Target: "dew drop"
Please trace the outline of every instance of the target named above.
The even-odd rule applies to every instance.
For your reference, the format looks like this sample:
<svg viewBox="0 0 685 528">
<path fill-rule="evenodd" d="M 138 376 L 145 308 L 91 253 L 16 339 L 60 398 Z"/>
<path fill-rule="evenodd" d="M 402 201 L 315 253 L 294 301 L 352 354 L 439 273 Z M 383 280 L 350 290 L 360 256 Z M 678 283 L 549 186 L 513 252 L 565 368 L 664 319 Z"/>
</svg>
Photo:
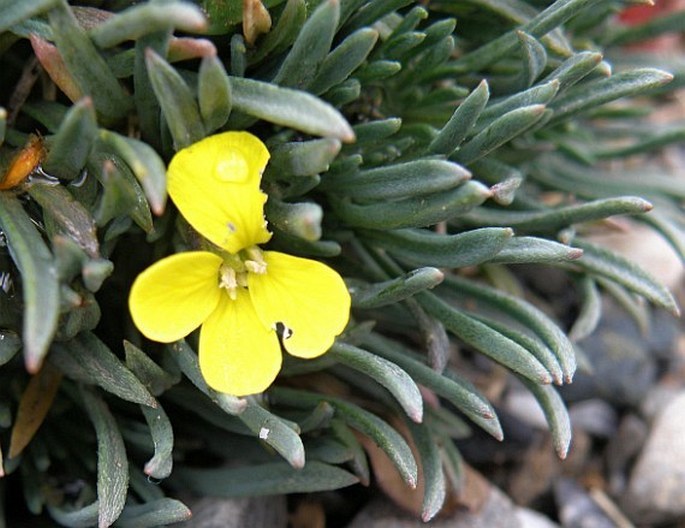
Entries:
<svg viewBox="0 0 685 528">
<path fill-rule="evenodd" d="M 234 149 L 230 149 L 222 153 L 220 161 L 216 164 L 215 175 L 219 180 L 226 182 L 233 182 L 238 183 L 246 181 L 249 176 L 249 168 L 246 160 L 241 151 Z"/>
</svg>

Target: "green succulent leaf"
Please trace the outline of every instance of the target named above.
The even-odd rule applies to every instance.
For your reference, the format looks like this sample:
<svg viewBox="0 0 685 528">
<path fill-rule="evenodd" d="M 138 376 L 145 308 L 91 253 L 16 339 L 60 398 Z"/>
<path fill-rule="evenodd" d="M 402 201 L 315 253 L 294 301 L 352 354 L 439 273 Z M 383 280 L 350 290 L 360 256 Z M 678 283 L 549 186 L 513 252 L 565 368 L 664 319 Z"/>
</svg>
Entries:
<svg viewBox="0 0 685 528">
<path fill-rule="evenodd" d="M 275 462 L 238 468 L 201 469 L 181 468 L 174 472 L 174 480 L 184 488 L 190 489 L 199 494 L 210 494 L 215 496 L 238 497 L 310 492 L 337 489 L 355 484 L 359 481 L 354 475 L 340 468 L 317 461 L 310 461 L 302 469 L 295 469 L 283 462 Z"/>
<path fill-rule="evenodd" d="M 233 101 L 234 109 L 239 110 L 247 114 L 279 125 L 288 126 L 301 131 L 324 137 L 333 137 L 345 142 L 354 140 L 354 134 L 351 128 L 343 116 L 331 106 L 306 92 L 276 86 L 265 82 L 232 76 L 230 80 L 233 91 Z"/>
<path fill-rule="evenodd" d="M 128 484 L 128 462 L 124 442 L 114 417 L 104 401 L 94 392 L 82 386 L 80 394 L 89 417 L 95 428 L 98 444 L 98 477 L 97 481 L 98 501 L 98 526 L 104 528 L 112 525 L 122 512 L 126 499 Z"/>
<path fill-rule="evenodd" d="M 127 40 L 135 40 L 147 34 L 173 28 L 192 33 L 202 32 L 207 26 L 205 17 L 200 9 L 190 3 L 172 1 L 163 3 L 147 3 L 133 6 L 119 13 L 93 28 L 90 32 L 90 36 L 95 44 L 101 48 L 109 48 L 117 45 Z"/>
<path fill-rule="evenodd" d="M 57 270 L 53 257 L 31 219 L 15 196 L 3 191 L 0 195 L 0 226 L 5 234 L 12 257 L 23 278 L 23 290 L 24 312 L 22 336 L 24 360 L 29 371 L 34 373 L 39 370 L 57 328 L 59 309 L 59 290 Z"/>
<path fill-rule="evenodd" d="M 53 35 L 54 41 L 66 66 L 80 88 L 82 93 L 91 97 L 97 112 L 109 121 L 116 121 L 122 118 L 131 107 L 130 99 L 126 94 L 104 59 L 98 52 L 85 31 L 79 24 L 72 11 L 68 6 L 66 0 L 61 0 L 55 3 L 55 7 L 48 12 L 48 16 Z"/>
<path fill-rule="evenodd" d="M 330 352 L 335 360 L 372 378 L 385 387 L 395 398 L 410 418 L 417 423 L 421 423 L 423 416 L 423 400 L 418 388 L 410 376 L 395 364 L 357 347 L 345 343 L 335 342 Z"/>
</svg>

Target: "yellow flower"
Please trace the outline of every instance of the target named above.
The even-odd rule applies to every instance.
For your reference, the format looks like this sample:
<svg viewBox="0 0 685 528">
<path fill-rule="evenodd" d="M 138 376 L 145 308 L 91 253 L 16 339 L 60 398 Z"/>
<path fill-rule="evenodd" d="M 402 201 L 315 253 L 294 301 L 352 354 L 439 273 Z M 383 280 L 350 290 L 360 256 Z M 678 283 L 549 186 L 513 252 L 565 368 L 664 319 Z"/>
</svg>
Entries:
<svg viewBox="0 0 685 528">
<path fill-rule="evenodd" d="M 262 210 L 267 197 L 260 189 L 261 175 L 270 155 L 260 140 L 247 132 L 227 132 L 209 137 L 178 152 L 171 161 L 168 170 L 168 193 L 181 213 L 193 228 L 216 246 L 218 251 L 190 251 L 169 256 L 152 265 L 137 277 L 130 292 L 129 305 L 133 321 L 148 339 L 166 343 L 181 339 L 200 326 L 199 361 L 202 373 L 209 386 L 218 391 L 240 396 L 262 392 L 273 382 L 281 367 L 281 346 L 275 325 L 282 324 L 283 346 L 290 355 L 311 359 L 325 353 L 349 320 L 350 296 L 342 278 L 331 268 L 319 262 L 258 248 L 271 238 Z"/>
</svg>

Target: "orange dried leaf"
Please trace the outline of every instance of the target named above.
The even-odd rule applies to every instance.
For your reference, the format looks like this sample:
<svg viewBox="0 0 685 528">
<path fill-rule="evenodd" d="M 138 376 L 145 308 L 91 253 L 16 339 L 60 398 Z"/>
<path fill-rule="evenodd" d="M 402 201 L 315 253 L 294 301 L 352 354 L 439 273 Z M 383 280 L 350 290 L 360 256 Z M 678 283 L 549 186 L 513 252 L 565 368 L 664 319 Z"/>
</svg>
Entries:
<svg viewBox="0 0 685 528">
<path fill-rule="evenodd" d="M 243 0 L 243 32 L 246 42 L 251 45 L 255 42 L 258 36 L 269 31 L 272 23 L 270 15 L 268 11 L 260 0 Z"/>
<path fill-rule="evenodd" d="M 54 400 L 63 374 L 46 363 L 41 370 L 31 378 L 20 400 L 16 418 L 11 434 L 9 454 L 9 458 L 13 458 L 20 454 L 29 443 L 43 422 Z"/>
<path fill-rule="evenodd" d="M 0 181 L 0 190 L 5 190 L 13 188 L 20 184 L 32 173 L 45 157 L 46 151 L 42 140 L 39 136 L 31 135 L 26 145 L 15 155 L 5 173 Z"/>
</svg>

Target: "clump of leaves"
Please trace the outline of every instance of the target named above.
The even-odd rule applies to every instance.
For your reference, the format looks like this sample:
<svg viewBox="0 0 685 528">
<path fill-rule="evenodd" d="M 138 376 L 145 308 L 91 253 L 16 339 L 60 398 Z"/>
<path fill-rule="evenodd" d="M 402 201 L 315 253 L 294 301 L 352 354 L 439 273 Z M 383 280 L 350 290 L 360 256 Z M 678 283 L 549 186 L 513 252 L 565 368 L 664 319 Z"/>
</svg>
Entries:
<svg viewBox="0 0 685 528">
<path fill-rule="evenodd" d="M 644 119 L 649 98 L 683 82 L 683 64 L 662 64 L 677 76 L 649 66 L 665 61 L 651 58 L 640 68 L 610 46 L 678 28 L 667 23 L 609 31 L 622 1 L 559 0 L 547 6 L 517 2 L 434 2 L 341 0 L 245 2 L 251 14 L 244 18 L 239 2 L 97 2 L 97 7 L 71 6 L 64 0 L 25 0 L 0 7 L 0 61 L 2 72 L 0 227 L 4 238 L 0 254 L 0 442 L 4 456 L 2 490 L 21 485 L 29 512 L 46 513 L 63 526 L 155 526 L 187 519 L 188 507 L 165 494 L 183 490 L 209 495 L 236 496 L 327 490 L 372 480 L 359 434 L 383 449 L 408 488 L 423 482 L 421 518 L 430 520 L 463 482 L 463 462 L 453 441 L 477 426 L 500 440 L 503 433 L 493 404 L 463 375 L 470 358 L 488 358 L 524 382 L 545 411 L 558 456 L 565 457 L 571 438 L 566 409 L 554 386 L 572 381 L 578 341 L 592 332 L 600 317 L 600 291 L 613 295 L 643 324 L 647 313 L 639 298 L 677 314 L 677 306 L 666 288 L 631 262 L 587 240 L 588 229 L 616 215 L 633 215 L 662 234 L 683 257 L 682 209 L 685 187 L 650 161 L 638 171 L 611 172 L 605 162 L 651 151 L 684 138 L 683 124 L 659 129 Z M 147 264 L 192 245 L 192 235 L 166 200 L 166 165 L 175 151 L 222 130 L 249 130 L 266 142 L 272 157 L 263 179 L 272 248 L 324 261 L 344 275 L 353 297 L 353 322 L 325 356 L 308 362 L 289 358 L 276 384 L 262 396 L 237 398 L 210 390 L 198 370 L 195 335 L 166 347 L 143 340 L 130 322 L 126 301 L 131 282 Z M 581 303 L 575 321 L 561 320 L 531 301 L 535 293 L 516 273 L 519 264 L 560 270 L 576 286 Z"/>
</svg>

